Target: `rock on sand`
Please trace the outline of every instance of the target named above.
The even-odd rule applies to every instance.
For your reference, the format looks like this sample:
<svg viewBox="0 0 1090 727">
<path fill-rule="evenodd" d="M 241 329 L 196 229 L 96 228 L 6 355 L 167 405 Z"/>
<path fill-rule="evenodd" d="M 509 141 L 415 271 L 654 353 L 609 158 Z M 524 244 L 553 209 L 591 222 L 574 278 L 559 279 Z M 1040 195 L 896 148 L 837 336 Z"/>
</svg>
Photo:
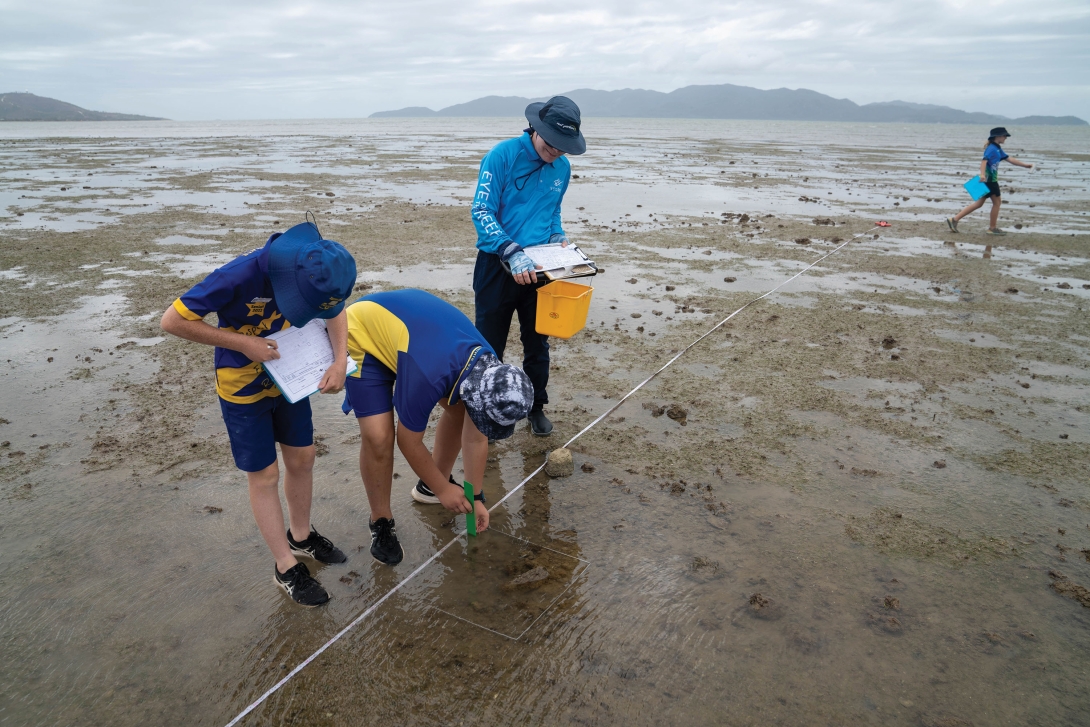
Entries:
<svg viewBox="0 0 1090 727">
<path fill-rule="evenodd" d="M 549 453 L 545 469 L 546 473 L 552 478 L 566 477 L 572 475 L 574 471 L 574 466 L 572 454 L 567 448 L 561 447 Z"/>
<path fill-rule="evenodd" d="M 531 570 L 515 578 L 505 585 L 505 589 L 510 589 L 537 584 L 545 580 L 549 577 L 549 573 L 545 567 L 537 566 Z"/>
</svg>

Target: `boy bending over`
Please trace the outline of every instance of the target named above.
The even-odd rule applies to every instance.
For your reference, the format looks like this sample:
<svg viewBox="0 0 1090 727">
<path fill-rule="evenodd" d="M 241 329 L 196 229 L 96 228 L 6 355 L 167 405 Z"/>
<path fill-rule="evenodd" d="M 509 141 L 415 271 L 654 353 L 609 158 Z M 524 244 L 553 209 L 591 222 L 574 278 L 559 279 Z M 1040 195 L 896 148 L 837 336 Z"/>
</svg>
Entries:
<svg viewBox="0 0 1090 727">
<path fill-rule="evenodd" d="M 346 382 L 345 413 L 355 412 L 361 433 L 360 470 L 371 510 L 372 557 L 388 566 L 400 563 L 404 554 L 397 537 L 391 507 L 394 439 L 419 480 L 411 495 L 419 502 L 440 504 L 453 513 L 468 513 L 473 507 L 479 532 L 488 528 L 489 516 L 482 487 L 490 440 L 509 438 L 516 422 L 528 416 L 535 392 L 527 375 L 519 368 L 501 363 L 485 339 L 468 318 L 454 306 L 424 291 L 410 289 L 370 294 L 347 307 L 348 349 L 359 368 Z M 437 403 L 444 409 L 436 428 L 434 451 L 429 453 L 422 440 L 430 416 Z M 461 451 L 465 478 L 475 488 L 473 504 L 450 473 Z M 395 435 L 394 410 L 399 420 Z"/>
</svg>

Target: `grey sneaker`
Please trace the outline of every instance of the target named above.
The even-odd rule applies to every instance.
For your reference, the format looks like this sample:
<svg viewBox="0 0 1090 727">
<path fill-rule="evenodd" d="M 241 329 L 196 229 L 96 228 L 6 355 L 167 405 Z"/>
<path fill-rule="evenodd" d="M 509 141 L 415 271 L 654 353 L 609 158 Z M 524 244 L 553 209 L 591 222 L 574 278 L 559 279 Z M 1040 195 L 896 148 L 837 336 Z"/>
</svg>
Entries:
<svg viewBox="0 0 1090 727">
<path fill-rule="evenodd" d="M 543 410 L 539 408 L 531 410 L 527 417 L 529 421 L 532 433 L 537 436 L 546 436 L 550 435 L 553 429 L 552 423 L 544 414 Z"/>
<path fill-rule="evenodd" d="M 953 217 L 945 219 L 947 224 L 950 230 L 955 233 L 958 233 L 957 225 L 958 225 L 957 221 Z"/>
<path fill-rule="evenodd" d="M 1000 228 L 991 228 L 986 231 L 986 234 L 1000 236 L 1007 235 L 1008 233 Z"/>
</svg>

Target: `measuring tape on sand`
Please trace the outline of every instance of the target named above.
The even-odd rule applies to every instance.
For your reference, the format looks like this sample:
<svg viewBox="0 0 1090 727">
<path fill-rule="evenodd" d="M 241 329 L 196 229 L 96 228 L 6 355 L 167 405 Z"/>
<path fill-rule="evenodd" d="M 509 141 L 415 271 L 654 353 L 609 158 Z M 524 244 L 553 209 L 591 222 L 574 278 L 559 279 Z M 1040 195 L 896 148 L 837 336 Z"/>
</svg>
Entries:
<svg viewBox="0 0 1090 727">
<path fill-rule="evenodd" d="M 747 308 L 772 294 L 853 242 L 877 229 L 892 226 L 888 222 L 880 221 L 871 229 L 853 236 L 829 252 L 821 256 L 792 276 L 765 293 L 751 300 L 730 314 L 679 352 L 566 442 L 563 447 L 568 447 L 619 408 L 623 403 L 678 360 L 687 352 Z M 464 528 L 451 540 L 371 605 L 254 701 L 225 726 L 233 727 L 276 692 L 337 641 L 374 613 L 382 604 L 434 562 L 457 541 L 457 537 L 468 534 Z M 530 481 L 545 469 L 545 461 L 488 509 L 490 513 L 500 506 Z M 472 487 L 466 483 L 467 497 L 472 501 Z"/>
</svg>

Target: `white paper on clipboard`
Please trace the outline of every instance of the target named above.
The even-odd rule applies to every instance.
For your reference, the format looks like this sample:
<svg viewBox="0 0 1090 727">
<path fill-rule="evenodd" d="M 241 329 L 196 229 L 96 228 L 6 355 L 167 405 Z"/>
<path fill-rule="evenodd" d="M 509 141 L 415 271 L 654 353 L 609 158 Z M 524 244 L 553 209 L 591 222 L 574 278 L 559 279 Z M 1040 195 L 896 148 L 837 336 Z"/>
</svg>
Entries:
<svg viewBox="0 0 1090 727">
<path fill-rule="evenodd" d="M 290 328 L 272 334 L 264 338 L 276 340 L 280 358 L 265 362 L 263 366 L 289 403 L 295 403 L 317 392 L 320 382 L 326 371 L 334 363 L 334 355 L 324 319 L 314 319 L 301 328 Z M 355 361 L 349 356 L 346 373 L 350 374 L 356 370 Z"/>
<path fill-rule="evenodd" d="M 577 246 L 569 244 L 566 248 L 558 243 L 550 245 L 539 245 L 525 248 L 524 251 L 536 265 L 540 265 L 543 271 L 548 271 L 585 264 L 589 259 Z"/>
</svg>

